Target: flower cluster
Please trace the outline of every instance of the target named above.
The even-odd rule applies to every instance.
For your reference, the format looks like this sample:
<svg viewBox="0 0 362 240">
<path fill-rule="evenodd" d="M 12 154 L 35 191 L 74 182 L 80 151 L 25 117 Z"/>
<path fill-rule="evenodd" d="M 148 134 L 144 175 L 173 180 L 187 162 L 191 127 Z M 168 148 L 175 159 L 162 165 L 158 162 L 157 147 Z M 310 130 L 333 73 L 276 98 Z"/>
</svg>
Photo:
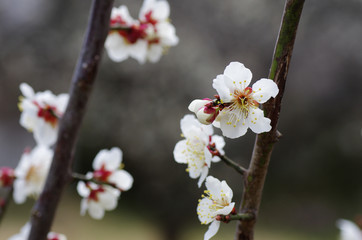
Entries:
<svg viewBox="0 0 362 240">
<path fill-rule="evenodd" d="M 223 135 L 229 138 L 237 138 L 246 134 L 248 127 L 257 134 L 270 131 L 271 129 L 271 120 L 265 117 L 263 112 L 258 106 L 268 101 L 271 97 L 275 98 L 279 91 L 278 87 L 273 80 L 264 78 L 259 80 L 249 87 L 252 77 L 252 72 L 241 63 L 237 62 L 231 62 L 225 69 L 223 74 L 217 76 L 213 81 L 213 87 L 218 93 L 213 99 L 207 98 L 194 100 L 189 104 L 188 109 L 196 114 L 197 119 L 192 115 L 187 115 L 181 119 L 181 124 L 182 136 L 186 138 L 178 142 L 173 151 L 175 162 L 188 164 L 187 170 L 191 178 L 199 178 L 198 186 L 200 187 L 206 177 L 206 190 L 202 200 L 200 200 L 197 208 L 197 212 L 199 219 L 202 224 L 210 224 L 208 231 L 204 234 L 204 239 L 208 240 L 216 234 L 220 225 L 220 221 L 228 222 L 232 219 L 237 219 L 239 216 L 231 218 L 231 215 L 237 214 L 234 208 L 235 203 L 232 200 L 233 192 L 225 181 L 221 181 L 211 176 L 207 177 L 211 162 L 217 162 L 221 159 L 241 173 L 246 170 L 242 167 L 225 156 L 223 149 L 225 142 L 222 136 L 213 135 L 213 126 L 221 129 Z"/>
<path fill-rule="evenodd" d="M 231 62 L 225 69 L 223 74 L 217 76 L 213 81 L 213 87 L 218 93 L 215 100 L 207 99 L 199 100 L 201 99 L 194 100 L 189 106 L 189 110 L 195 113 L 201 123 L 206 124 L 212 124 L 216 127 L 221 128 L 223 135 L 230 138 L 237 138 L 244 135 L 249 127 L 254 132 L 258 134 L 263 132 L 267 132 L 271 130 L 270 119 L 263 116 L 264 112 L 258 107 L 273 97 L 275 98 L 279 91 L 275 82 L 269 79 L 261 79 L 253 84 L 252 87 L 248 87 L 252 78 L 252 72 L 241 63 L 237 62 Z"/>
<path fill-rule="evenodd" d="M 154 62 L 158 62 L 162 55 L 169 47 L 177 45 L 179 40 L 175 32 L 175 27 L 169 22 L 170 6 L 166 0 L 145 0 L 140 10 L 138 19 L 136 20 L 131 17 L 127 7 L 123 5 L 118 8 L 113 8 L 112 10 L 110 24 L 110 31 L 105 43 L 105 47 L 109 56 L 113 61 L 120 62 L 126 60 L 129 56 L 135 59 L 141 64 L 147 61 Z"/>
<path fill-rule="evenodd" d="M 31 228 L 31 224 L 28 222 L 23 226 L 18 234 L 12 236 L 7 240 L 27 240 L 30 233 Z M 47 240 L 67 240 L 66 236 L 65 235 L 53 232 L 49 232 L 47 236 Z"/>
<path fill-rule="evenodd" d="M 220 161 L 219 154 L 223 155 L 224 153 L 223 148 L 225 144 L 223 137 L 217 135 L 213 135 L 213 130 L 212 126 L 200 124 L 194 116 L 189 114 L 183 117 L 180 122 L 182 134 L 185 138 L 185 139 L 178 142 L 175 147 L 173 154 L 176 162 L 181 163 L 188 164 L 187 170 L 191 178 L 199 178 L 198 184 L 199 188 L 207 176 L 211 163 Z"/>
<path fill-rule="evenodd" d="M 98 153 L 93 162 L 93 172 L 89 172 L 86 176 L 89 181 L 79 181 L 77 187 L 78 194 L 83 198 L 81 202 L 81 215 L 85 215 L 87 211 L 92 218 L 97 219 L 103 218 L 106 209 L 108 211 L 115 209 L 117 205 L 118 199 L 120 197 L 121 191 L 127 191 L 133 186 L 133 178 L 127 171 L 120 169 L 122 161 L 122 151 L 118 148 L 115 147 L 110 150 L 102 150 Z"/>
<path fill-rule="evenodd" d="M 62 94 L 55 96 L 52 92 L 48 90 L 43 92 L 34 93 L 34 91 L 27 83 L 22 83 L 19 87 L 24 97 L 20 97 L 20 101 L 18 105 L 19 108 L 22 112 L 20 119 L 20 125 L 30 131 L 34 133 L 34 137 L 37 143 L 43 145 L 50 146 L 54 144 L 57 138 L 58 126 L 59 120 L 62 116 L 64 112 L 68 102 L 69 97 L 68 94 Z"/>
</svg>

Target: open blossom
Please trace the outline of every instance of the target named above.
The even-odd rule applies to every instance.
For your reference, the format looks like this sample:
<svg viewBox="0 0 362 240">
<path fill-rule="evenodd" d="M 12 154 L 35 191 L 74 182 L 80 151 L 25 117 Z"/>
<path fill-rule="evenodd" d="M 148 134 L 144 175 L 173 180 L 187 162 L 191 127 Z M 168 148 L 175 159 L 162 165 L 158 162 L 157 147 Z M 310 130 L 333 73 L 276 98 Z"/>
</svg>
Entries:
<svg viewBox="0 0 362 240">
<path fill-rule="evenodd" d="M 136 59 L 139 63 L 144 63 L 146 59 L 148 44 L 146 38 L 147 35 L 146 30 L 148 27 L 148 25 L 142 24 L 138 21 L 132 18 L 129 13 L 128 8 L 123 5 L 118 8 L 113 8 L 111 13 L 110 28 L 119 28 L 119 30 L 111 30 L 106 40 L 105 44 L 105 48 L 109 56 L 113 61 L 120 62 L 125 60 L 129 57 Z"/>
<path fill-rule="evenodd" d="M 203 195 L 203 199 L 199 200 L 199 203 L 197 209 L 198 218 L 202 224 L 207 224 L 211 223 L 207 231 L 204 236 L 204 240 L 208 240 L 216 234 L 220 226 L 220 221 L 216 219 L 218 215 L 228 215 L 233 211 L 235 203 L 230 201 L 232 201 L 233 193 L 231 189 L 225 181 L 221 181 L 211 176 L 207 176 L 205 184 L 207 188 L 205 191 L 206 196 Z"/>
<path fill-rule="evenodd" d="M 169 19 L 170 11 L 170 7 L 168 2 L 164 0 L 145 0 L 140 10 L 139 16 L 140 22 L 144 24 L 148 24 L 149 28 L 147 29 L 148 33 L 147 37 L 148 43 L 147 59 L 151 62 L 158 62 L 165 50 L 167 50 L 169 47 L 177 45 L 179 41 L 178 37 L 176 36 L 176 32 L 175 27 L 171 24 Z"/>
<path fill-rule="evenodd" d="M 170 8 L 168 2 L 163 0 L 159 1 L 153 0 L 145 0 L 140 11 L 138 20 L 133 19 L 130 15 L 127 7 L 123 5 L 118 8 L 113 8 L 112 11 L 110 24 L 111 30 L 104 44 L 109 56 L 113 61 L 120 62 L 125 60 L 129 57 L 132 57 L 142 64 L 148 60 L 151 62 L 158 62 L 164 51 L 169 47 L 177 45 L 178 41 L 178 38 L 175 33 L 175 28 L 169 21 Z"/>
<path fill-rule="evenodd" d="M 23 226 L 18 234 L 12 236 L 7 240 L 27 240 L 29 236 L 31 228 L 31 224 L 28 222 Z M 47 236 L 47 240 L 67 240 L 66 236 L 62 234 L 51 232 L 49 232 Z"/>
<path fill-rule="evenodd" d="M 77 190 L 80 196 L 84 197 L 81 202 L 81 215 L 85 215 L 87 211 L 91 217 L 95 219 L 102 219 L 105 213 L 105 210 L 109 211 L 114 209 L 117 207 L 118 199 L 120 195 L 120 190 L 114 188 L 109 186 L 101 185 L 96 184 L 92 182 L 87 182 L 79 181 L 77 186 Z"/>
<path fill-rule="evenodd" d="M 30 131 L 34 132 L 34 137 L 38 144 L 42 144 L 50 146 L 55 143 L 57 137 L 58 127 L 58 123 L 64 112 L 68 102 L 69 94 L 62 94 L 55 96 L 51 91 L 47 90 L 48 91 L 34 93 L 34 90 L 26 83 L 20 84 L 20 89 L 23 95 L 20 99 L 19 108 L 22 112 L 20 119 L 20 125 Z"/>
<path fill-rule="evenodd" d="M 25 151 L 22 156 L 18 165 L 15 169 L 14 173 L 16 178 L 14 182 L 14 189 L 13 193 L 14 201 L 19 204 L 24 203 L 28 196 L 37 197 L 41 192 L 43 188 L 51 163 L 53 155 L 53 151 L 47 147 L 42 145 L 39 145 L 31 151 Z"/>
<path fill-rule="evenodd" d="M 351 221 L 343 219 L 341 219 L 337 221 L 337 226 L 341 231 L 340 240 L 362 240 L 362 231 L 359 227 L 358 225 Z"/>
<path fill-rule="evenodd" d="M 220 161 L 219 154 L 223 155 L 224 153 L 223 148 L 225 144 L 223 137 L 215 135 L 213 135 L 213 129 L 211 125 L 201 125 L 194 116 L 190 114 L 183 116 L 180 122 L 182 134 L 185 138 L 185 139 L 178 142 L 175 147 L 173 153 L 176 162 L 181 163 L 188 164 L 187 170 L 191 178 L 199 178 L 198 184 L 199 188 L 207 176 L 211 163 Z"/>
<path fill-rule="evenodd" d="M 231 138 L 236 138 L 245 134 L 250 127 L 253 132 L 258 133 L 267 132 L 271 130 L 270 119 L 265 117 L 264 116 L 264 112 L 258 108 L 259 104 L 267 102 L 271 97 L 275 97 L 279 91 L 275 82 L 269 79 L 261 79 L 254 83 L 252 87 L 248 87 L 252 78 L 252 72 L 241 63 L 237 62 L 231 62 L 226 68 L 223 74 L 216 77 L 213 81 L 213 87 L 215 88 L 219 95 L 224 107 L 216 119 L 219 123 L 224 136 Z"/>
<path fill-rule="evenodd" d="M 126 170 L 120 169 L 122 161 L 122 157 L 123 153 L 119 148 L 115 147 L 110 150 L 102 149 L 96 156 L 93 162 L 93 169 L 94 169 L 93 173 L 87 174 L 87 176 L 103 182 L 108 182 L 114 184 L 118 188 L 123 191 L 129 190 L 132 186 L 133 182 L 133 178 Z"/>
<path fill-rule="evenodd" d="M 14 169 L 7 167 L 1 167 L 0 170 L 0 187 L 7 187 L 12 186 L 15 177 L 14 170 Z"/>
</svg>

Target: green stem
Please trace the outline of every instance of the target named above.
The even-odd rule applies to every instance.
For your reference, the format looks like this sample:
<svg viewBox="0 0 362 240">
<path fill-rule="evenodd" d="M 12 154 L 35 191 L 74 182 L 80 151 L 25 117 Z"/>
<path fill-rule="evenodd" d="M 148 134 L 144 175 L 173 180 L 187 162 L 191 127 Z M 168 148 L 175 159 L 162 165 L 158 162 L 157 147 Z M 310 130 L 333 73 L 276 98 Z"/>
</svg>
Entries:
<svg viewBox="0 0 362 240">
<path fill-rule="evenodd" d="M 255 214 L 255 218 L 250 221 L 239 220 L 235 237 L 236 240 L 250 240 L 254 239 L 254 228 L 261 201 L 264 184 L 272 152 L 274 145 L 278 140 L 281 135 L 277 130 L 277 125 L 281 106 L 281 102 L 284 92 L 285 85 L 296 34 L 299 21 L 303 8 L 304 0 L 287 0 L 286 2 L 282 21 L 277 42 L 275 48 L 271 67 L 270 69 L 269 78 L 274 80 L 278 86 L 279 92 L 275 99 L 270 100 L 263 105 L 265 116 L 271 119 L 272 131 L 257 135 L 249 168 L 245 176 L 243 194 L 239 212 Z"/>
<path fill-rule="evenodd" d="M 245 174 L 247 171 L 247 169 L 246 169 L 235 162 L 226 156 L 224 155 L 221 156 L 220 154 L 219 158 L 229 166 L 233 168 L 242 175 L 246 175 Z"/>
</svg>

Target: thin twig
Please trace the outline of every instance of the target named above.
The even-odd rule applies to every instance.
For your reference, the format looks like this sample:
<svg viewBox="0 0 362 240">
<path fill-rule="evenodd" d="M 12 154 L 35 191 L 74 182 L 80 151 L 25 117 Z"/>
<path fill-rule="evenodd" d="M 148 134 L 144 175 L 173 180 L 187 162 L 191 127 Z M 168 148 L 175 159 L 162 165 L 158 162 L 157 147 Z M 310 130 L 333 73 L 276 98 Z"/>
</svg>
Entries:
<svg viewBox="0 0 362 240">
<path fill-rule="evenodd" d="M 242 175 L 244 175 L 247 171 L 247 169 L 246 169 L 235 162 L 226 156 L 224 155 L 220 155 L 219 158 L 229 166 L 233 168 Z"/>
<path fill-rule="evenodd" d="M 286 2 L 282 21 L 277 42 L 274 50 L 274 54 L 270 71 L 269 78 L 275 81 L 279 89 L 279 93 L 275 99 L 269 101 L 263 105 L 264 111 L 266 116 L 271 119 L 272 130 L 270 132 L 257 135 L 257 136 L 248 172 L 244 179 L 244 190 L 239 212 L 247 213 L 252 212 L 257 217 L 262 195 L 263 188 L 274 144 L 278 141 L 280 135 L 277 131 L 277 124 L 279 117 L 281 102 L 283 95 L 289 66 L 299 21 L 303 7 L 304 0 L 287 0 Z M 238 240 L 250 240 L 254 239 L 254 227 L 256 222 L 256 218 L 250 221 L 246 221 L 240 220 L 238 224 L 235 239 Z"/>
<path fill-rule="evenodd" d="M 93 0 L 85 38 L 78 62 L 73 75 L 69 102 L 66 110 L 60 122 L 57 142 L 55 148 L 54 156 L 44 188 L 32 211 L 31 223 L 32 227 L 28 240 L 45 240 L 52 224 L 59 201 L 64 188 L 71 180 L 70 170 L 72 165 L 76 140 L 85 111 L 88 100 L 89 99 L 103 50 L 105 40 L 109 31 L 109 23 L 110 15 L 114 0 Z"/>
<path fill-rule="evenodd" d="M 93 178 L 89 178 L 85 175 L 73 172 L 72 175 L 73 179 L 79 180 L 81 181 L 85 181 L 92 182 L 99 185 L 106 185 L 112 187 L 121 191 L 123 191 L 123 190 L 117 187 L 116 184 L 108 182 L 98 180 Z"/>
</svg>

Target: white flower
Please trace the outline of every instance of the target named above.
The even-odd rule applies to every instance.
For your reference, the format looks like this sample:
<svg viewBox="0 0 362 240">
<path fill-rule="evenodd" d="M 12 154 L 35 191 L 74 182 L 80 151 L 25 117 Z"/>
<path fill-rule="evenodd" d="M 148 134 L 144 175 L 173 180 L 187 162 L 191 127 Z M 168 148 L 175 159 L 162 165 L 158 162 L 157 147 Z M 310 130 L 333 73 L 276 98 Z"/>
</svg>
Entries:
<svg viewBox="0 0 362 240">
<path fill-rule="evenodd" d="M 95 219 L 99 219 L 103 218 L 105 210 L 109 211 L 115 209 L 121 192 L 117 189 L 107 186 L 99 185 L 92 182 L 87 182 L 79 181 L 77 186 L 77 190 L 80 196 L 84 197 L 81 202 L 81 215 L 85 215 L 87 210 L 91 217 Z"/>
<path fill-rule="evenodd" d="M 14 201 L 19 204 L 24 203 L 28 196 L 37 197 L 41 192 L 43 188 L 52 160 L 53 155 L 53 151 L 47 147 L 42 145 L 39 145 L 30 152 L 25 152 L 22 156 L 19 163 L 14 172 L 16 178 L 14 182 L 14 189 L 13 193 Z"/>
<path fill-rule="evenodd" d="M 169 19 L 170 11 L 170 7 L 168 2 L 164 0 L 145 0 L 140 10 L 139 17 L 141 23 L 150 25 L 147 31 L 147 36 L 148 44 L 147 59 L 151 62 L 158 62 L 162 55 L 169 47 L 177 45 L 179 41 L 178 37 L 176 36 L 176 32 L 175 27 L 171 24 Z"/>
<path fill-rule="evenodd" d="M 264 112 L 258 108 L 259 104 L 267 102 L 271 97 L 275 97 L 279 91 L 277 85 L 271 79 L 261 79 L 253 84 L 252 87 L 248 87 L 252 78 L 252 72 L 241 63 L 237 62 L 231 62 L 226 68 L 223 74 L 216 77 L 213 81 L 213 86 L 218 93 L 222 104 L 219 106 L 223 107 L 220 112 L 215 121 L 213 126 L 220 127 L 224 136 L 231 138 L 236 138 L 242 136 L 246 133 L 249 127 L 252 131 L 258 134 L 263 132 L 267 132 L 271 130 L 270 119 L 265 117 L 264 116 Z"/>
<path fill-rule="evenodd" d="M 123 191 L 129 190 L 132 186 L 133 182 L 133 178 L 127 171 L 120 169 L 122 161 L 122 157 L 123 153 L 119 148 L 115 147 L 110 150 L 103 149 L 98 153 L 93 162 L 93 167 L 94 171 L 91 176 L 95 179 L 100 181 L 107 182 L 114 184 L 118 188 Z"/>
<path fill-rule="evenodd" d="M 208 230 L 204 236 L 204 240 L 208 240 L 216 234 L 220 226 L 220 222 L 215 218 L 219 215 L 228 215 L 233 211 L 235 203 L 230 201 L 232 201 L 233 193 L 231 189 L 225 181 L 220 181 L 212 176 L 208 176 L 205 183 L 207 190 L 204 191 L 207 196 L 203 195 L 203 199 L 199 201 L 197 209 L 198 218 L 202 224 L 207 224 L 211 223 Z"/>
<path fill-rule="evenodd" d="M 220 154 L 224 154 L 223 148 L 225 144 L 223 137 L 215 135 L 213 135 L 213 129 L 211 125 L 201 125 L 194 116 L 190 114 L 183 116 L 180 122 L 182 134 L 185 138 L 185 139 L 178 142 L 175 147 L 173 152 L 175 161 L 179 163 L 189 164 L 186 170 L 189 172 L 189 176 L 194 179 L 199 177 L 198 186 L 199 188 L 207 176 L 211 163 L 220 161 L 220 158 L 216 155 Z M 210 152 L 216 153 L 214 155 Z"/>
<path fill-rule="evenodd" d="M 26 83 L 20 84 L 20 89 L 24 97 L 20 97 L 19 108 L 22 112 L 20 119 L 20 125 L 30 131 L 34 131 L 34 137 L 38 144 L 42 144 L 50 146 L 55 143 L 57 137 L 58 127 L 58 123 L 64 112 L 68 102 L 69 94 L 62 94 L 55 96 L 52 92 L 48 90 L 43 92 L 34 93 L 34 90 Z"/>
<path fill-rule="evenodd" d="M 27 240 L 29 236 L 31 228 L 31 224 L 28 222 L 21 228 L 20 233 L 17 234 L 10 237 L 8 240 Z M 50 240 L 67 240 L 66 236 L 62 234 L 51 232 L 49 232 L 47 236 L 47 239 Z"/>
<path fill-rule="evenodd" d="M 354 223 L 353 222 L 348 220 L 341 219 L 337 221 L 337 226 L 341 231 L 341 235 L 340 239 L 343 240 L 362 240 L 362 232 L 360 228 Z"/>
<path fill-rule="evenodd" d="M 125 60 L 129 57 L 136 59 L 140 63 L 144 63 L 146 60 L 148 45 L 146 38 L 147 35 L 146 30 L 149 26 L 146 24 L 140 24 L 139 21 L 133 19 L 130 15 L 127 7 L 123 5 L 118 8 L 113 8 L 111 14 L 111 19 L 110 24 L 111 28 L 118 27 L 120 30 L 111 30 L 105 42 L 105 47 L 109 56 L 113 61 L 120 62 Z"/>
</svg>

